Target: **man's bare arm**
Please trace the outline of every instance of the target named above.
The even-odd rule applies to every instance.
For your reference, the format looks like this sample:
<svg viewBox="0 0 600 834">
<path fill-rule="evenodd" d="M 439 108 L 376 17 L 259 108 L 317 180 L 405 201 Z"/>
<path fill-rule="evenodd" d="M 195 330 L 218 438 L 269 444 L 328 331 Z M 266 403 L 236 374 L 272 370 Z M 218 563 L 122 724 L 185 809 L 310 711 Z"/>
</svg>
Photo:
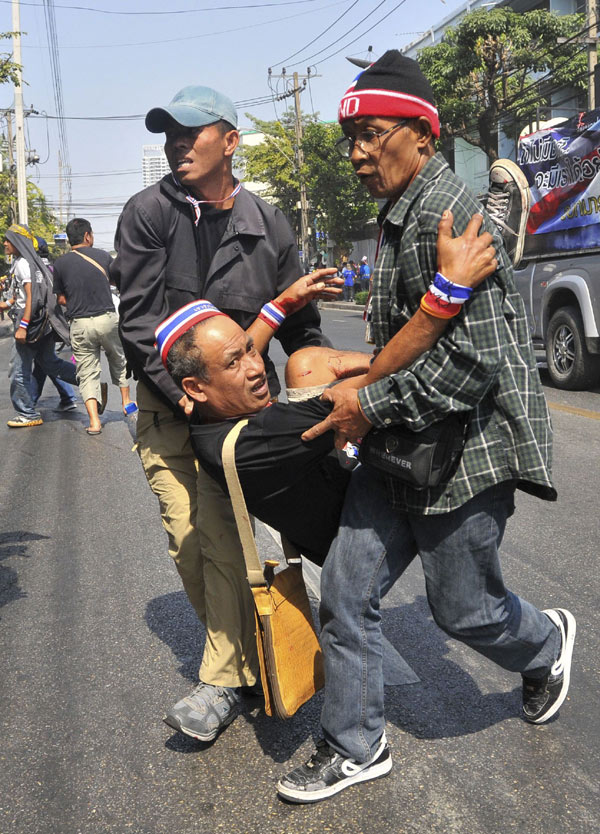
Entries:
<svg viewBox="0 0 600 834">
<path fill-rule="evenodd" d="M 32 304 L 32 291 L 30 282 L 26 282 L 23 286 L 26 297 L 26 302 L 23 314 L 23 319 L 28 322 L 30 321 Z M 26 342 L 27 336 L 27 329 L 20 326 L 15 330 L 15 341 Z"/>
<path fill-rule="evenodd" d="M 300 278 L 282 292 L 274 301 L 283 309 L 285 316 L 291 315 L 304 307 L 310 302 L 317 299 L 328 300 L 333 300 L 342 293 L 343 278 L 334 277 L 337 270 L 333 268 L 322 268 Z M 247 329 L 248 334 L 252 336 L 255 346 L 259 353 L 263 353 L 277 330 L 258 317 Z"/>
</svg>

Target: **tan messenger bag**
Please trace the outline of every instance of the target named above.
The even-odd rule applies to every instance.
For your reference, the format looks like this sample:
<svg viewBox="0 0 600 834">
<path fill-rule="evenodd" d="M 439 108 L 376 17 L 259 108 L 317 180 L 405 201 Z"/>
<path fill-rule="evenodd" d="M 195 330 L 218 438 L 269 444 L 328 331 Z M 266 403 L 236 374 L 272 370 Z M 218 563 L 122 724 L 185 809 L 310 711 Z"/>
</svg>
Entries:
<svg viewBox="0 0 600 834">
<path fill-rule="evenodd" d="M 249 516 L 235 464 L 235 445 L 238 435 L 249 420 L 242 420 L 233 427 L 225 439 L 222 452 L 223 466 L 245 559 L 247 574 L 255 605 L 257 646 L 266 713 L 284 719 L 289 718 L 324 685 L 323 657 L 315 630 L 302 572 L 300 554 L 282 537 L 287 567 L 277 573 L 273 572 L 280 562 L 267 559 L 264 571 L 261 565 Z"/>
</svg>

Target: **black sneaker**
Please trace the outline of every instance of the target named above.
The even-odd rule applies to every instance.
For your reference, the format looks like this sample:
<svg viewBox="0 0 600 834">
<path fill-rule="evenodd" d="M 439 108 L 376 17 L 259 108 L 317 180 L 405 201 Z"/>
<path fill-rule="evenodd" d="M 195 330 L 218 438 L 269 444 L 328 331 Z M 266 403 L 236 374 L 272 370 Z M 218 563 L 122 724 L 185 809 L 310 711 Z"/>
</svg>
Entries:
<svg viewBox="0 0 600 834">
<path fill-rule="evenodd" d="M 345 758 L 335 751 L 323 739 L 317 743 L 317 750 L 311 757 L 307 763 L 296 768 L 279 781 L 277 787 L 278 794 L 289 801 L 296 803 L 313 803 L 330 797 L 354 784 L 378 778 L 388 774 L 393 766 L 391 756 L 384 732 L 381 738 L 377 750 L 370 761 L 360 764 L 349 758 Z"/>
<path fill-rule="evenodd" d="M 557 712 L 567 696 L 570 680 L 570 672 L 576 628 L 576 621 L 572 614 L 564 609 L 551 609 L 543 611 L 559 629 L 561 636 L 561 646 L 558 657 L 547 676 L 541 679 L 531 679 L 523 676 L 523 717 L 529 722 L 539 724 L 544 723 Z"/>
<path fill-rule="evenodd" d="M 483 200 L 484 205 L 491 218 L 498 227 L 502 235 L 507 253 L 513 265 L 517 265 L 521 259 L 523 252 L 525 237 L 525 230 L 530 208 L 530 191 L 527 179 L 517 164 L 507 159 L 499 159 L 492 164 L 489 174 L 489 189 Z"/>
</svg>

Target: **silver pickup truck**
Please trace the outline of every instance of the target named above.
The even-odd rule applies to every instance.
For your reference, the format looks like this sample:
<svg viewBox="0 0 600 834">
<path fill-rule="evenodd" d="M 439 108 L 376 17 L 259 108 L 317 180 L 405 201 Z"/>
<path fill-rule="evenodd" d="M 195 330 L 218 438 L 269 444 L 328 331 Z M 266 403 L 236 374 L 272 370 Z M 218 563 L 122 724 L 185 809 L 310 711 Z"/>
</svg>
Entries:
<svg viewBox="0 0 600 834">
<path fill-rule="evenodd" d="M 574 254 L 522 261 L 514 272 L 516 285 L 525 302 L 534 349 L 545 351 L 548 371 L 553 384 L 560 389 L 583 390 L 600 384 L 600 252 L 588 254 Z"/>
</svg>

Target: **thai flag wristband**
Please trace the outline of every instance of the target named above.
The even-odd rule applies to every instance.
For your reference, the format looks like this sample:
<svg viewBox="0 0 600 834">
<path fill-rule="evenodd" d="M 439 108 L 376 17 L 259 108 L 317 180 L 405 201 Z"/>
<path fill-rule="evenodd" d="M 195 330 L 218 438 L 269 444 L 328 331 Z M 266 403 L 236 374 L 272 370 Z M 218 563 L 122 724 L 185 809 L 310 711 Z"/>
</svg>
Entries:
<svg viewBox="0 0 600 834">
<path fill-rule="evenodd" d="M 29 325 L 29 321 L 22 319 L 19 324 L 19 328 L 20 327 L 24 329 L 27 329 Z"/>
<path fill-rule="evenodd" d="M 421 298 L 420 308 L 427 314 L 440 319 L 450 319 L 459 313 L 462 309 L 462 305 L 449 303 L 435 295 L 430 290 Z"/>
<path fill-rule="evenodd" d="M 438 272 L 428 290 L 434 295 L 449 304 L 457 304 L 462 305 L 472 296 L 473 288 L 453 283 Z"/>
<path fill-rule="evenodd" d="M 271 301 L 264 305 L 257 317 L 270 326 L 273 330 L 277 330 L 285 320 L 286 314 L 283 308 L 276 301 Z"/>
</svg>

